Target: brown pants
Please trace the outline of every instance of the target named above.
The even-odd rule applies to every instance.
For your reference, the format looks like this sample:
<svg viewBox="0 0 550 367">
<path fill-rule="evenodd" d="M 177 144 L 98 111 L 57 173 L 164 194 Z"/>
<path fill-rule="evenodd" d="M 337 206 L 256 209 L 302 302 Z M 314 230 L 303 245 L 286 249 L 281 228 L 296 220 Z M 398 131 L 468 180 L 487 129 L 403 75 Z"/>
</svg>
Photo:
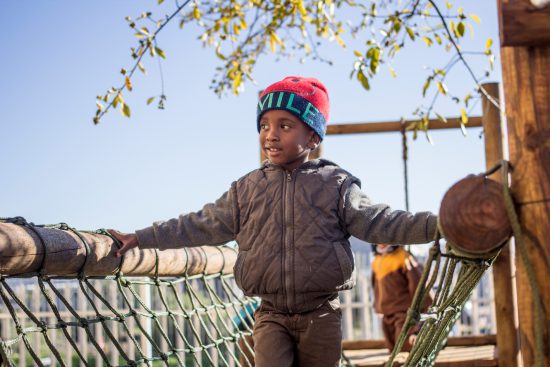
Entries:
<svg viewBox="0 0 550 367">
<path fill-rule="evenodd" d="M 254 338 L 255 361 L 256 367 L 338 367 L 341 355 L 341 311 L 332 309 L 328 304 L 316 310 L 300 314 L 285 314 L 267 311 L 262 307 L 255 313 L 255 322 L 253 334 Z"/>
<path fill-rule="evenodd" d="M 399 339 L 400 334 L 404 326 L 406 319 L 406 313 L 397 313 L 389 315 L 384 315 L 382 321 L 382 328 L 385 339 L 386 344 L 388 349 L 393 350 L 394 347 Z M 407 338 L 402 348 L 402 351 L 410 351 L 411 347 L 408 338 Z M 414 334 L 418 331 L 418 327 L 414 327 L 410 329 L 409 335 Z"/>
</svg>

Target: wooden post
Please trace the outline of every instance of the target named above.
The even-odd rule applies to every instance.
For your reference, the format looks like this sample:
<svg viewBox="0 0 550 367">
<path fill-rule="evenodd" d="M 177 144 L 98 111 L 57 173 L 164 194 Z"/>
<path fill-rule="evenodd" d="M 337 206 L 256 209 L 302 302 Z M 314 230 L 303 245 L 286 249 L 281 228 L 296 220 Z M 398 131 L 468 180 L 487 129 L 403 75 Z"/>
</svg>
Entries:
<svg viewBox="0 0 550 367">
<path fill-rule="evenodd" d="M 515 305 L 517 300 L 513 291 L 511 264 L 510 243 L 508 243 L 500 252 L 492 267 L 492 272 L 494 288 L 494 300 L 497 332 L 496 336 L 499 362 L 501 366 L 517 367 L 518 339 L 517 329 L 515 323 Z M 482 120 L 484 132 L 486 168 L 490 169 L 501 160 L 505 158 L 503 152 L 503 133 L 499 109 L 484 95 L 482 101 Z M 482 86 L 492 98 L 500 104 L 502 100 L 499 95 L 499 83 L 487 83 Z M 501 175 L 499 171 L 488 177 L 503 184 Z"/>
<path fill-rule="evenodd" d="M 518 255 L 516 260 L 517 274 L 518 304 L 520 339 L 520 346 L 525 366 L 534 366 L 536 353 L 535 334 L 535 327 L 542 327 L 545 338 L 543 349 L 543 366 L 550 366 L 550 350 L 548 336 L 550 332 L 550 283 L 547 278 L 550 271 L 550 105 L 550 40 L 546 39 L 533 40 L 534 33 L 527 43 L 514 43 L 522 46 L 506 47 L 501 48 L 503 78 L 508 130 L 510 158 L 512 169 L 512 191 L 515 201 L 527 250 L 540 291 L 543 316 L 542 320 L 535 320 L 533 307 L 534 301 L 525 266 Z M 514 13 L 509 11 L 511 4 L 524 4 L 529 2 L 517 0 L 500 0 L 499 5 L 502 25 L 513 20 Z M 543 22 L 537 24 L 550 31 L 550 22 L 547 16 Z M 532 10 L 532 20 L 537 22 L 536 11 Z M 501 34 L 501 39 L 507 39 L 507 34 Z M 538 46 L 527 46 L 535 43 Z M 537 32 L 543 36 L 545 32 Z"/>
</svg>

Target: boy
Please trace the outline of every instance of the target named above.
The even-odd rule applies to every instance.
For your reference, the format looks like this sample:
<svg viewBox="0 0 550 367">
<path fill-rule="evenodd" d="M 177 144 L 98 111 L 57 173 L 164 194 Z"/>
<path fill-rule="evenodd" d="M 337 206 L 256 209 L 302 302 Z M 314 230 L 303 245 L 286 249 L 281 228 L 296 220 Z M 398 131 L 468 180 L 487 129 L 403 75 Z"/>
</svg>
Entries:
<svg viewBox="0 0 550 367">
<path fill-rule="evenodd" d="M 318 146 L 325 135 L 329 112 L 329 101 L 326 89 L 318 79 L 291 76 L 275 83 L 263 91 L 257 107 L 257 123 L 261 147 L 268 158 L 263 165 L 234 182 L 229 190 L 214 203 L 208 204 L 200 211 L 156 224 L 132 234 L 115 234 L 123 244 L 117 256 L 134 247 L 161 249 L 203 245 L 219 245 L 234 239 L 239 245 L 239 253 L 234 269 L 235 281 L 247 296 L 259 296 L 263 301 L 255 314 L 254 337 L 255 361 L 257 367 L 338 367 L 341 353 L 341 313 L 339 309 L 338 291 L 352 288 L 353 257 L 348 239 L 351 235 L 370 242 L 409 243 L 425 243 L 431 241 L 436 229 L 436 217 L 430 213 L 413 214 L 401 211 L 393 211 L 386 205 L 374 205 L 360 190 L 359 180 L 330 161 L 322 159 L 309 160 L 309 153 Z"/>
<path fill-rule="evenodd" d="M 372 281 L 374 292 L 374 307 L 376 312 L 383 315 L 382 328 L 387 347 L 391 352 L 397 342 L 406 320 L 407 311 L 411 304 L 422 273 L 422 267 L 411 254 L 401 247 L 384 244 L 372 245 L 375 256 L 372 266 Z M 410 351 L 411 347 L 415 340 L 418 327 L 412 327 L 409 336 L 402 347 L 402 351 Z M 432 300 L 428 297 L 424 302 L 422 312 L 425 312 Z"/>
</svg>

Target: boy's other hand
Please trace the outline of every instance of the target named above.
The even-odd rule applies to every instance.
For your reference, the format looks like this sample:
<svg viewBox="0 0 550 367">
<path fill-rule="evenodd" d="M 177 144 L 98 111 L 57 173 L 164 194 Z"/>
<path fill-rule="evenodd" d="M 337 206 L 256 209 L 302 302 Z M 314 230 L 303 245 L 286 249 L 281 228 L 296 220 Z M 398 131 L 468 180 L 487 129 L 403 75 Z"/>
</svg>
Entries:
<svg viewBox="0 0 550 367">
<path fill-rule="evenodd" d="M 107 231 L 123 245 L 118 249 L 115 254 L 116 257 L 120 257 L 124 255 L 128 251 L 138 246 L 138 240 L 136 234 L 126 233 L 122 233 L 115 230 L 110 229 Z"/>
</svg>

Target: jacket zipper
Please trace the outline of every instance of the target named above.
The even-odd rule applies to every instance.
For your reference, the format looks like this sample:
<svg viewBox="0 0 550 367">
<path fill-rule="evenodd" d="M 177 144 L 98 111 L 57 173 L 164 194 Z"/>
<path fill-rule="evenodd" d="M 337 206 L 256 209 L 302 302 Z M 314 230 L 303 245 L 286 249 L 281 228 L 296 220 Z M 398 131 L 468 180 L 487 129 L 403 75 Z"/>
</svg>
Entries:
<svg viewBox="0 0 550 367">
<path fill-rule="evenodd" d="M 286 211 L 292 208 L 291 192 L 288 186 L 292 181 L 292 177 L 291 172 L 285 172 L 286 176 L 284 183 L 284 188 L 283 193 L 284 197 L 283 204 L 283 254 L 282 258 L 283 264 L 283 288 L 284 300 L 289 313 L 293 313 L 291 297 L 292 298 L 292 265 L 291 248 L 292 244 L 287 241 L 287 223 L 290 223 L 290 214 Z"/>
</svg>

